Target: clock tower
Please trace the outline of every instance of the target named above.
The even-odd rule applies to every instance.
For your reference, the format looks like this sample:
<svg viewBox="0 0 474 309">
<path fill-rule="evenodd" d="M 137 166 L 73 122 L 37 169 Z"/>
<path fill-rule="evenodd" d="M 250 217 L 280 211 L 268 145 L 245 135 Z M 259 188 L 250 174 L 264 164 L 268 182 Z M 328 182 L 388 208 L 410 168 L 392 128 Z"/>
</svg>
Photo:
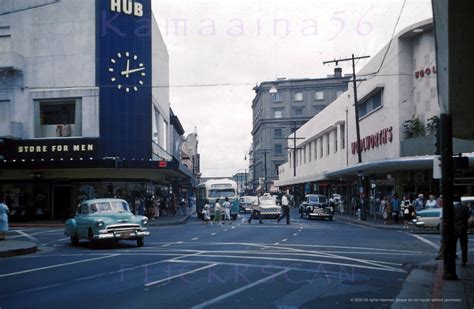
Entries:
<svg viewBox="0 0 474 309">
<path fill-rule="evenodd" d="M 96 51 L 97 56 L 96 73 L 96 83 L 100 90 L 99 116 L 100 122 L 100 140 L 99 155 L 103 157 L 116 157 L 128 160 L 148 160 L 152 158 L 152 48 L 152 23 L 151 0 L 119 0 L 115 1 L 107 0 L 97 0 Z"/>
</svg>

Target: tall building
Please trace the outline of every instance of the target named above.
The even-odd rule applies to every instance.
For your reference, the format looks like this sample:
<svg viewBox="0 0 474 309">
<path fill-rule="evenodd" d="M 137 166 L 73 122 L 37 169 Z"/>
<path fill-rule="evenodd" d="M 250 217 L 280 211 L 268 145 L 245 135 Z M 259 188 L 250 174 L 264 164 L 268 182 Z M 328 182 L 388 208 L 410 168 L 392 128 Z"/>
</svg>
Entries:
<svg viewBox="0 0 474 309">
<path fill-rule="evenodd" d="M 252 102 L 253 118 L 253 126 L 252 130 L 253 142 L 251 174 L 252 189 L 257 189 L 262 184 L 268 190 L 273 189 L 272 182 L 278 178 L 278 166 L 287 161 L 287 136 L 321 111 L 344 92 L 347 88 L 347 84 L 350 78 L 342 75 L 341 69 L 337 68 L 335 74 L 326 78 L 310 79 L 278 79 L 274 81 L 265 81 L 254 88 L 256 95 Z"/>
<path fill-rule="evenodd" d="M 4 157 L 0 162 L 0 196 L 6 196 L 11 212 L 11 220 L 63 219 L 72 215 L 79 199 L 95 197 L 118 196 L 132 200 L 134 196 L 149 196 L 175 193 L 180 181 L 193 176 L 180 163 L 179 147 L 173 143 L 173 137 L 184 133 L 178 120 L 171 114 L 169 104 L 169 55 L 151 10 L 151 0 L 134 1 L 125 6 L 126 1 L 63 0 L 30 2 L 3 1 L 0 7 L 0 155 Z"/>
</svg>

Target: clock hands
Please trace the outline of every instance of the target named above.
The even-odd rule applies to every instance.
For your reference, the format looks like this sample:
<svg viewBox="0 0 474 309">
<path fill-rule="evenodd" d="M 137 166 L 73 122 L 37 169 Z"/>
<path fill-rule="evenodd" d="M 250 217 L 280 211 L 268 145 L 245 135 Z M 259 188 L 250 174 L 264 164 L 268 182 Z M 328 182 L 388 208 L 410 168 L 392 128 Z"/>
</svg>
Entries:
<svg viewBox="0 0 474 309">
<path fill-rule="evenodd" d="M 144 68 L 139 68 L 130 70 L 127 65 L 127 69 L 126 70 L 121 72 L 121 75 L 125 75 L 128 79 L 129 75 L 129 74 L 138 72 L 146 69 L 143 67 Z"/>
</svg>

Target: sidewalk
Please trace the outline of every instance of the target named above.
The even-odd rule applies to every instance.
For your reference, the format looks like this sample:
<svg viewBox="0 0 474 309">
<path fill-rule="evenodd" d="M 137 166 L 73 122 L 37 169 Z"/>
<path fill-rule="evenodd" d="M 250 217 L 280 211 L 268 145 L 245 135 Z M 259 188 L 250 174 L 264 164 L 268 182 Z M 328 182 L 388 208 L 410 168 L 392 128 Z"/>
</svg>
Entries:
<svg viewBox="0 0 474 309">
<path fill-rule="evenodd" d="M 0 258 L 10 257 L 13 256 L 29 254 L 34 253 L 37 251 L 37 246 L 35 243 L 27 241 L 7 240 L 5 241 L 0 241 Z"/>
<path fill-rule="evenodd" d="M 474 308 L 474 263 L 468 261 L 468 267 L 460 267 L 461 259 L 456 259 L 456 272 L 459 280 L 454 281 L 447 281 L 442 279 L 444 266 L 443 260 L 434 260 L 434 256 L 427 259 L 433 259 L 419 265 L 416 265 L 405 280 L 401 292 L 396 298 L 391 307 L 392 309 L 411 308 L 438 308 L 442 309 L 461 308 Z M 352 224 L 356 224 L 378 229 L 397 230 L 411 232 L 413 228 L 411 224 L 409 230 L 403 229 L 403 223 L 384 225 L 382 216 L 377 216 L 375 223 L 373 215 L 367 215 L 367 220 L 363 221 L 357 217 L 349 214 L 336 214 L 334 218 L 339 221 Z"/>
</svg>

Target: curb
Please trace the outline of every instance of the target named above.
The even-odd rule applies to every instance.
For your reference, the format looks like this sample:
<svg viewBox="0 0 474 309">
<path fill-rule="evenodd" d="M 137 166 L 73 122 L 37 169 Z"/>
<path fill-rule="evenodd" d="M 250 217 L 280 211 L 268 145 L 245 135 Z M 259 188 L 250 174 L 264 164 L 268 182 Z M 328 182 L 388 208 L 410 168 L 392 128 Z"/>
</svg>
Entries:
<svg viewBox="0 0 474 309">
<path fill-rule="evenodd" d="M 333 218 L 337 221 L 342 221 L 346 223 L 351 223 L 365 226 L 380 229 L 391 230 L 395 230 L 398 231 L 405 230 L 401 227 L 393 227 L 385 225 L 381 225 L 370 223 L 366 221 L 356 220 L 351 219 L 340 216 L 336 216 Z"/>
<path fill-rule="evenodd" d="M 178 221 L 163 222 L 149 221 L 149 227 L 154 227 L 171 226 L 185 224 L 191 217 L 191 215 L 189 215 Z"/>
<path fill-rule="evenodd" d="M 21 248 L 5 251 L 0 251 L 0 258 L 3 258 L 16 256 L 30 254 L 37 252 L 37 247 L 35 244 L 34 246 Z"/>
</svg>

